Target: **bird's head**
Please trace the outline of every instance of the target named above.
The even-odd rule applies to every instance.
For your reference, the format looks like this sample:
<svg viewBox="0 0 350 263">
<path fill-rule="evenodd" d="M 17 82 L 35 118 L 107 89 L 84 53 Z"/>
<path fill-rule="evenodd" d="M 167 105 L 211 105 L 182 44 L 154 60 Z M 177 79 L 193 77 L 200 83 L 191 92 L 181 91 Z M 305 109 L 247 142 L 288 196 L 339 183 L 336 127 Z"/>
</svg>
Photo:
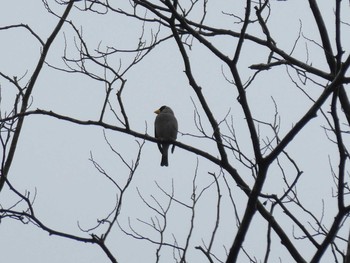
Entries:
<svg viewBox="0 0 350 263">
<path fill-rule="evenodd" d="M 170 108 L 164 105 L 155 111 L 153 112 L 157 114 L 158 114 L 162 112 L 164 110 L 168 108 Z"/>
</svg>

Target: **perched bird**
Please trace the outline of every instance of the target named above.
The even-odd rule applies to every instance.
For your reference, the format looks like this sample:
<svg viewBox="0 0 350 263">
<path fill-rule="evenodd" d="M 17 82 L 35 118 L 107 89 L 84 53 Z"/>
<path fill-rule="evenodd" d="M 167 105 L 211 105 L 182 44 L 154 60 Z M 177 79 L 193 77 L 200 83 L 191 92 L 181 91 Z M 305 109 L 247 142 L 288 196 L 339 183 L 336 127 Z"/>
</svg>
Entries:
<svg viewBox="0 0 350 263">
<path fill-rule="evenodd" d="M 174 113 L 170 107 L 166 106 L 163 106 L 154 112 L 157 114 L 155 121 L 155 137 L 162 141 L 158 143 L 158 147 L 162 155 L 161 162 L 161 166 L 168 166 L 168 150 L 170 145 L 172 141 L 175 141 L 177 137 L 178 127 L 177 119 L 175 118 Z M 175 146 L 174 144 L 171 151 L 173 153 Z"/>
</svg>

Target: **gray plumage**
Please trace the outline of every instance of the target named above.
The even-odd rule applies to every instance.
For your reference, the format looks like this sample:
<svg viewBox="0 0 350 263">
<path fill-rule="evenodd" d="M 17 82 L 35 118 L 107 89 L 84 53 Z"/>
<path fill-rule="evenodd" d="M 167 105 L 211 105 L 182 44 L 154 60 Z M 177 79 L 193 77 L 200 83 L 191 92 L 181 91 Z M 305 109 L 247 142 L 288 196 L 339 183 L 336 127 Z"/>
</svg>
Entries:
<svg viewBox="0 0 350 263">
<path fill-rule="evenodd" d="M 155 121 L 155 137 L 161 140 L 163 142 L 158 143 L 158 147 L 162 155 L 161 162 L 161 166 L 168 166 L 168 151 L 171 141 L 175 141 L 177 137 L 178 127 L 177 119 L 175 118 L 174 113 L 171 108 L 166 106 L 162 106 L 162 107 L 154 112 L 157 114 Z M 173 153 L 175 146 L 174 144 L 171 151 Z"/>
</svg>

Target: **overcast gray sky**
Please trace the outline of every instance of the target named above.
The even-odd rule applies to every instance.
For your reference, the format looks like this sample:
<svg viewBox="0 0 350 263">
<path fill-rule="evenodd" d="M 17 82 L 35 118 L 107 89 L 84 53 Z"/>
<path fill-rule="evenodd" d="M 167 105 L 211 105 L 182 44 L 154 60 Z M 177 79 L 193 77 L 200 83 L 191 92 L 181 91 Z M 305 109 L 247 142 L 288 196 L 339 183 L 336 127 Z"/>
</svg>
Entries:
<svg viewBox="0 0 350 263">
<path fill-rule="evenodd" d="M 45 116 L 30 116 L 25 121 L 24 128 L 9 176 L 10 181 L 19 191 L 37 192 L 34 207 L 38 218 L 48 226 L 56 230 L 87 237 L 78 227 L 89 229 L 113 210 L 117 192 L 115 186 L 95 169 L 89 160 L 91 152 L 97 162 L 114 178 L 120 182 L 126 181 L 128 171 L 116 154 L 111 151 L 104 138 L 103 129 L 90 126 L 79 126 Z M 131 127 L 138 132 L 153 135 L 154 110 L 163 105 L 170 105 L 177 116 L 180 132 L 199 135 L 194 123 L 194 108 L 191 98 L 199 105 L 184 73 L 184 67 L 177 47 L 172 39 L 160 45 L 124 76 L 127 80 L 123 96 Z M 128 229 L 128 219 L 137 230 L 150 237 L 155 234 L 137 219 L 149 221 L 154 212 L 145 206 L 137 193 L 137 188 L 148 201 L 154 204 L 151 194 L 165 206 L 167 199 L 157 187 L 155 181 L 170 193 L 173 182 L 176 196 L 187 204 L 191 201 L 192 183 L 198 162 L 198 176 L 196 182 L 198 189 L 204 189 L 213 179 L 207 172 L 219 174 L 221 169 L 193 154 L 178 148 L 169 157 L 169 168 L 159 167 L 160 155 L 155 143 L 146 142 L 142 154 L 141 162 L 126 196 L 121 213 L 120 224 Z M 6 219 L 0 223 L 0 253 L 2 262 L 96 262 L 109 262 L 105 254 L 96 246 L 51 236 L 32 225 L 24 225 L 17 221 Z M 298 193 L 305 203 L 314 213 L 321 215 L 324 197 L 324 213 L 332 215 L 336 212 L 332 197 L 329 158 L 337 150 L 326 137 L 319 125 L 325 125 L 323 118 L 317 118 L 306 127 L 287 148 L 304 172 Z M 84 120 L 97 120 L 104 100 L 105 87 L 102 82 L 94 81 L 80 74 L 67 74 L 45 66 L 34 89 L 31 109 L 41 108 Z M 237 97 L 237 91 L 222 75 L 229 72 L 216 57 L 194 40 L 190 54 L 194 73 L 218 121 L 223 120 L 229 111 L 241 145 L 245 152 L 252 157 L 252 151 L 245 121 Z M 280 75 L 273 71 L 258 76 L 258 80 L 247 92 L 255 118 L 267 122 L 272 122 L 275 110 L 271 95 L 275 99 L 281 118 L 281 135 L 285 134 L 305 112 L 311 104 L 310 100 L 290 82 L 283 68 Z M 90 48 L 113 46 L 122 49 L 135 48 L 141 32 L 141 22 L 124 16 L 91 14 L 73 9 L 68 18 L 81 28 Z M 290 1 L 271 1 L 272 10 L 269 25 L 272 33 L 281 48 L 291 51 L 301 26 L 304 37 L 319 40 L 306 1 Z M 18 28 L 1 32 L 0 71 L 10 76 L 24 77 L 20 83 L 24 85 L 29 79 L 40 55 L 40 45 L 26 30 Z M 49 36 L 58 20 L 46 11 L 41 1 L 2 1 L 0 12 L 0 26 L 23 23 L 28 25 L 44 40 Z M 125 236 L 117 227 L 107 243 L 120 262 L 154 262 L 154 245 Z M 206 243 L 209 235 L 205 230 L 213 227 L 216 202 L 216 190 L 212 188 L 207 190 L 198 206 L 196 231 L 191 246 L 202 245 L 202 237 Z M 232 207 L 228 199 L 228 192 L 224 191 L 223 207 L 228 211 L 221 217 L 222 224 L 215 244 L 217 256 L 224 260 L 225 248 L 229 249 L 235 232 Z M 211 1 L 207 18 L 209 25 L 227 27 L 235 20 L 231 17 L 222 15 L 220 11 L 243 13 L 243 1 L 233 4 L 226 1 Z M 74 35 L 70 27 L 64 26 L 54 43 L 47 60 L 52 65 L 63 66 L 62 59 L 66 39 L 68 55 L 76 56 Z M 106 130 L 106 136 L 115 149 L 121 153 L 129 163 L 136 158 L 138 147 L 135 137 Z M 172 240 L 172 233 L 176 234 L 182 244 L 188 228 L 189 211 L 177 205 L 170 212 L 168 242 Z M 259 244 L 265 240 L 265 233 L 257 235 L 261 224 L 267 224 L 258 216 L 253 222 L 244 247 L 260 259 L 266 249 Z M 253 49 L 248 44 L 243 50 L 240 66 L 243 81 L 247 81 L 252 74 L 249 65 L 263 62 L 268 53 Z M 327 69 L 320 49 L 310 41 L 307 55 L 303 38 L 294 51 L 299 60 L 309 60 Z M 278 170 L 275 166 L 269 175 L 264 189 L 265 193 L 284 193 L 283 183 Z M 218 155 L 215 145 L 210 141 L 179 135 L 179 141 Z M 13 87 L 2 78 L 0 82 L 2 95 L 1 111 L 10 110 L 13 102 Z M 0 195 L 0 202 L 4 207 L 15 202 L 18 198 L 6 188 Z M 332 23 L 333 10 L 330 1 L 319 1 L 327 23 Z M 223 38 L 213 42 L 228 53 L 235 49 L 235 42 Z M 238 187 L 233 192 L 242 216 L 247 199 Z M 120 64 L 124 69 L 132 57 L 127 53 L 110 62 L 117 68 Z M 192 250 L 189 256 L 190 262 L 203 262 L 203 254 L 197 250 Z M 315 97 L 323 89 L 310 83 L 308 93 Z M 248 181 L 252 183 L 251 175 L 237 162 L 237 168 Z M 145 25 L 145 39 L 150 39 L 151 30 L 157 30 L 156 26 Z M 50 7 L 60 15 L 64 7 L 50 1 Z M 165 250 L 161 262 L 169 262 L 166 258 L 172 257 L 172 249 Z M 110 112 L 105 121 L 111 124 L 120 125 Z M 278 262 L 278 258 L 286 255 L 284 250 L 272 257 L 270 262 Z M 306 255 L 313 255 L 301 242 L 297 246 Z M 204 118 L 203 125 L 207 132 L 211 134 L 209 123 Z M 324 223 L 327 227 L 334 216 L 325 216 Z M 258 28 L 252 26 L 247 32 L 254 34 Z M 90 66 L 99 74 L 103 73 L 100 69 Z M 269 134 L 265 127 L 261 127 L 261 132 Z M 94 232 L 103 233 L 104 226 Z M 84 7 L 84 0 L 76 5 Z M 223 227 L 231 221 L 231 228 Z M 114 94 L 121 83 L 116 83 Z M 112 103 L 117 108 L 116 98 Z M 170 33 L 162 29 L 161 34 Z M 320 182 L 315 188 L 315 180 Z"/>
</svg>

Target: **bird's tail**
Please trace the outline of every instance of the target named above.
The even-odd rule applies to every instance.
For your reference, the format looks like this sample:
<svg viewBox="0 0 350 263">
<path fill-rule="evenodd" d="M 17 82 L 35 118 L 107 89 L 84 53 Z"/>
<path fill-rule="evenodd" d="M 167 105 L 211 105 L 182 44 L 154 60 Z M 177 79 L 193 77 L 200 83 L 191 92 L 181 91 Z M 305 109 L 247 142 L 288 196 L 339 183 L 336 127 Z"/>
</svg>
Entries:
<svg viewBox="0 0 350 263">
<path fill-rule="evenodd" d="M 165 154 L 163 154 L 162 157 L 161 162 L 161 166 L 168 166 L 168 157 L 167 153 Z"/>
<path fill-rule="evenodd" d="M 162 154 L 161 162 L 161 166 L 168 166 L 168 151 L 169 145 L 163 145 Z"/>
</svg>

